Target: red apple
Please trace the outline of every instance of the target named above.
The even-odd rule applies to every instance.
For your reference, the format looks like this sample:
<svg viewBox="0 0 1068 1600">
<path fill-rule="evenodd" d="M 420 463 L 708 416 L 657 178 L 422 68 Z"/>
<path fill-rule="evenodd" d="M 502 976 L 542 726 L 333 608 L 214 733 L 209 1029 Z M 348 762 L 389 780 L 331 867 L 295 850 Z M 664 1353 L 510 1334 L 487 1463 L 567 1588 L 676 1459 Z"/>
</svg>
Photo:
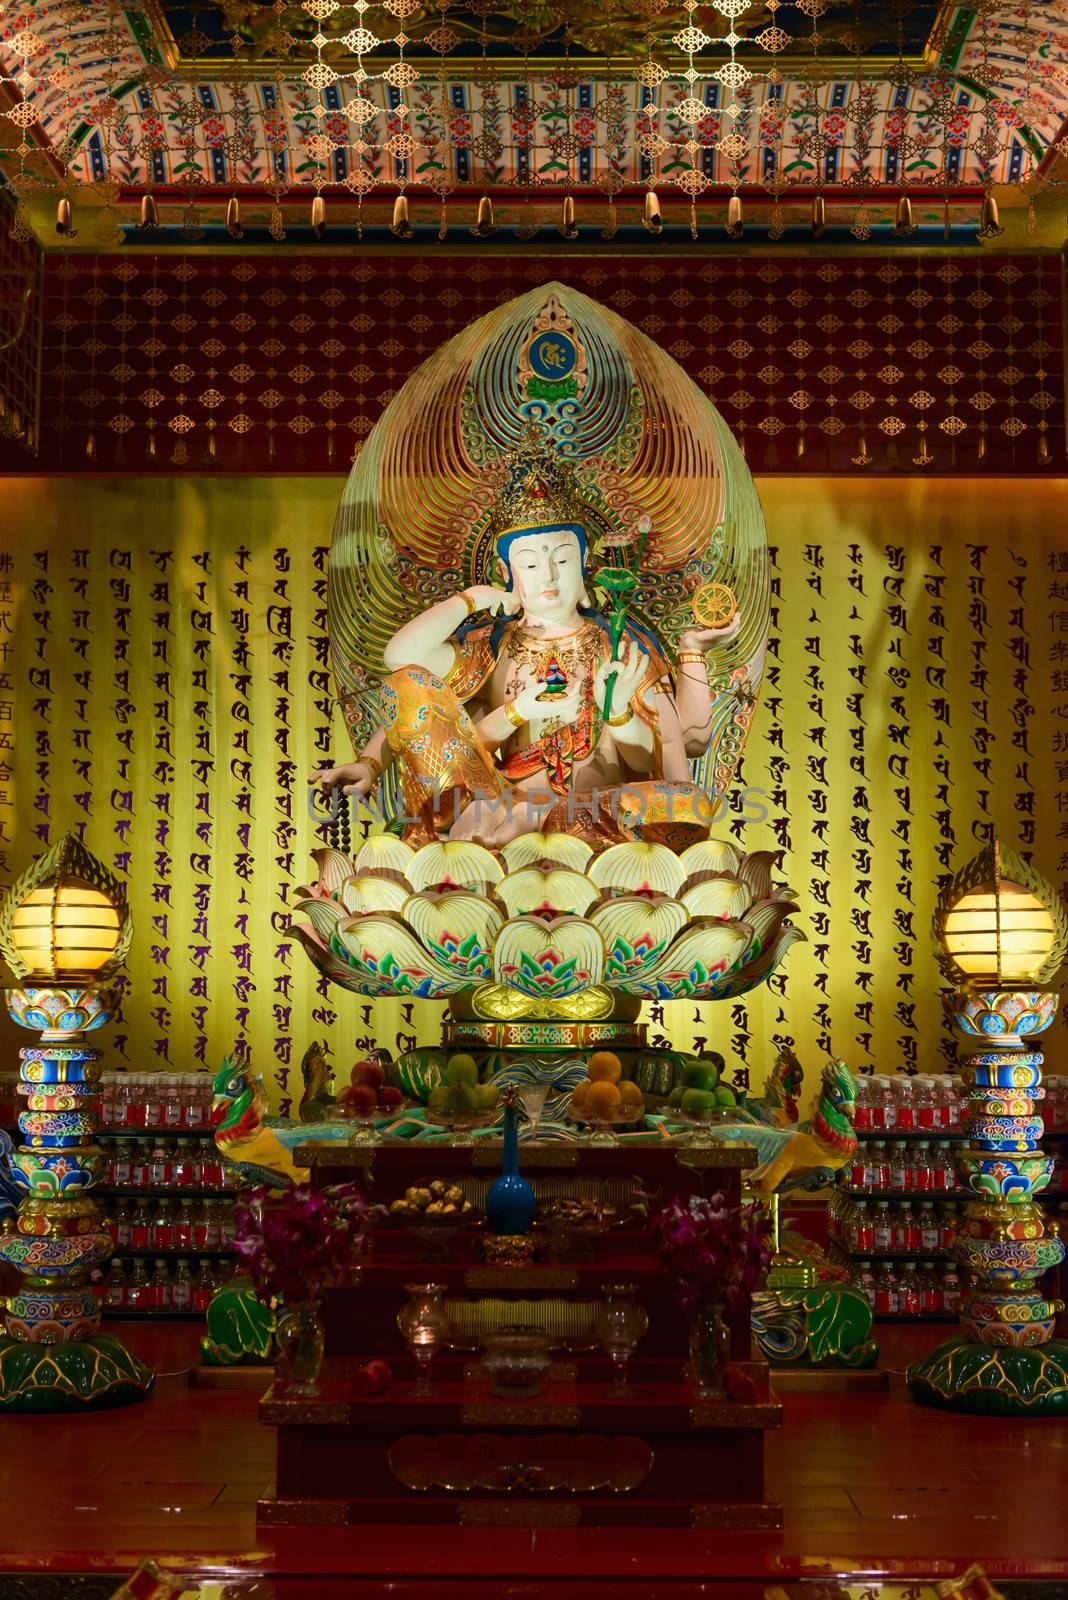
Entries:
<svg viewBox="0 0 1068 1600">
<path fill-rule="evenodd" d="M 351 1103 L 354 1087 L 351 1083 L 344 1086 L 339 1090 L 336 1098 L 339 1105 L 344 1106 Z"/>
<path fill-rule="evenodd" d="M 375 1090 L 371 1085 L 361 1083 L 350 1086 L 349 1095 L 346 1102 L 356 1113 L 365 1114 L 373 1112 L 377 1106 L 377 1098 Z"/>
<path fill-rule="evenodd" d="M 378 1090 L 378 1104 L 379 1108 L 390 1111 L 399 1109 L 403 1102 L 403 1096 L 399 1089 L 391 1085 L 386 1085 Z"/>
<path fill-rule="evenodd" d="M 370 1059 L 365 1059 L 354 1064 L 351 1074 L 351 1083 L 356 1084 L 366 1084 L 376 1090 L 384 1084 L 384 1074 L 382 1068 L 377 1062 Z"/>
</svg>

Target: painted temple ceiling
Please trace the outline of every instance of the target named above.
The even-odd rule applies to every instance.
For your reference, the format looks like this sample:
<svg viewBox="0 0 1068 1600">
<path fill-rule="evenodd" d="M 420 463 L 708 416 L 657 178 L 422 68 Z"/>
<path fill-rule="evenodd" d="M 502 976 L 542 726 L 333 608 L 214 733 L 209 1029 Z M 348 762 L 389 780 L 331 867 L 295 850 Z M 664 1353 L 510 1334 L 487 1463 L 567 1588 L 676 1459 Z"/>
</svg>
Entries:
<svg viewBox="0 0 1068 1600">
<path fill-rule="evenodd" d="M 146 190 L 284 195 L 321 190 L 363 199 L 404 189 L 414 195 L 513 190 L 612 195 L 649 189 L 692 203 L 714 189 L 784 195 L 804 188 L 863 199 L 898 190 L 931 197 L 1009 183 L 1029 196 L 1068 180 L 1068 143 L 1059 144 L 1068 118 L 1068 0 L 970 6 L 823 0 L 687 0 L 584 0 L 456 7 L 405 0 L 257 4 L 234 0 L 189 5 L 30 0 L 0 7 L 1 155 L 6 182 L 19 198 L 91 184 L 104 194 Z"/>
</svg>

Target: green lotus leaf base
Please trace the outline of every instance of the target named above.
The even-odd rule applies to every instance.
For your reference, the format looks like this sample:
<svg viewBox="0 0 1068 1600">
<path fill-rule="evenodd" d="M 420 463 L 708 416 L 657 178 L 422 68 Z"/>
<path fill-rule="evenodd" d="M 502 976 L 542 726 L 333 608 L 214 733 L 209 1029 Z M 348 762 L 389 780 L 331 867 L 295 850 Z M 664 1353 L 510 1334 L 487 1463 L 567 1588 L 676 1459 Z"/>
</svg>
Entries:
<svg viewBox="0 0 1068 1600">
<path fill-rule="evenodd" d="M 100 1333 L 91 1339 L 75 1343 L 50 1345 L 14 1341 L 0 1336 L 0 1411 L 31 1413 L 55 1413 L 116 1407 L 145 1399 L 153 1387 L 156 1375 L 133 1356 L 116 1336 Z"/>
<path fill-rule="evenodd" d="M 957 1337 L 937 1348 L 921 1362 L 908 1367 L 907 1384 L 914 1398 L 922 1403 L 959 1412 L 1000 1416 L 1068 1416 L 1068 1341 L 1057 1339 L 1033 1348 L 991 1346 Z"/>
<path fill-rule="evenodd" d="M 268 1364 L 272 1358 L 276 1321 L 274 1313 L 258 1299 L 249 1279 L 237 1279 L 216 1291 L 206 1313 L 207 1334 L 201 1341 L 202 1362 L 207 1366 L 232 1366 L 246 1364 Z"/>
<path fill-rule="evenodd" d="M 770 1276 L 767 1290 L 754 1294 L 752 1302 L 752 1325 L 754 1337 L 763 1356 L 774 1364 L 796 1364 L 842 1366 L 863 1369 L 875 1365 L 880 1348 L 871 1338 L 874 1317 L 867 1297 L 848 1284 L 823 1284 L 795 1289 L 773 1285 Z"/>
</svg>

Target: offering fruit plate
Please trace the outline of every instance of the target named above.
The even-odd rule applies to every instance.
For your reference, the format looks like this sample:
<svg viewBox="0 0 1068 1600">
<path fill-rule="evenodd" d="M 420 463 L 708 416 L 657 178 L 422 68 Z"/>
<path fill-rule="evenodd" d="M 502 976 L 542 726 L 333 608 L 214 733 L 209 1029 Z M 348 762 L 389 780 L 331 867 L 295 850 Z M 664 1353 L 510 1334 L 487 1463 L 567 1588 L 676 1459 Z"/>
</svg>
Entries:
<svg viewBox="0 0 1068 1600">
<path fill-rule="evenodd" d="M 477 1064 L 469 1054 L 456 1053 L 448 1059 L 442 1081 L 431 1090 L 425 1112 L 426 1120 L 431 1124 L 447 1128 L 452 1133 L 454 1143 L 473 1143 L 471 1135 L 475 1129 L 487 1127 L 498 1119 L 500 1092 L 492 1082 L 479 1083 Z"/>
</svg>

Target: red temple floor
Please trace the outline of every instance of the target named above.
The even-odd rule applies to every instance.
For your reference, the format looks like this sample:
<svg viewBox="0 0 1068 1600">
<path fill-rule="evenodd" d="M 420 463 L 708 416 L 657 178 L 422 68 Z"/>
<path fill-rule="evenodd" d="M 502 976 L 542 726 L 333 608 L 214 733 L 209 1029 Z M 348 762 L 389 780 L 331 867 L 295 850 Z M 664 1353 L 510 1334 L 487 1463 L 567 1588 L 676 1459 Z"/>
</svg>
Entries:
<svg viewBox="0 0 1068 1600">
<path fill-rule="evenodd" d="M 916 1578 L 956 1575 L 979 1559 L 993 1578 L 1068 1576 L 1068 1524 L 1060 1513 L 1068 1474 L 1068 1429 L 1058 1420 L 1008 1421 L 954 1416 L 916 1406 L 908 1399 L 901 1376 L 907 1361 L 930 1347 L 945 1330 L 930 1327 L 883 1329 L 884 1364 L 894 1375 L 889 1393 L 786 1395 L 783 1432 L 768 1436 L 770 1492 L 785 1505 L 782 1533 L 477 1528 L 255 1528 L 255 1501 L 273 1475 L 273 1434 L 256 1422 L 257 1391 L 214 1391 L 187 1387 L 184 1370 L 196 1359 L 198 1323 L 119 1328 L 130 1347 L 160 1371 L 156 1392 L 144 1405 L 78 1418 L 6 1418 L 0 1427 L 0 1572 L 127 1572 L 146 1554 L 200 1561 L 207 1570 L 276 1574 L 276 1595 L 313 1600 L 339 1595 L 468 1596 L 607 1595 L 625 1587 L 646 1599 L 763 1592 L 765 1583 L 838 1574 Z"/>
</svg>

